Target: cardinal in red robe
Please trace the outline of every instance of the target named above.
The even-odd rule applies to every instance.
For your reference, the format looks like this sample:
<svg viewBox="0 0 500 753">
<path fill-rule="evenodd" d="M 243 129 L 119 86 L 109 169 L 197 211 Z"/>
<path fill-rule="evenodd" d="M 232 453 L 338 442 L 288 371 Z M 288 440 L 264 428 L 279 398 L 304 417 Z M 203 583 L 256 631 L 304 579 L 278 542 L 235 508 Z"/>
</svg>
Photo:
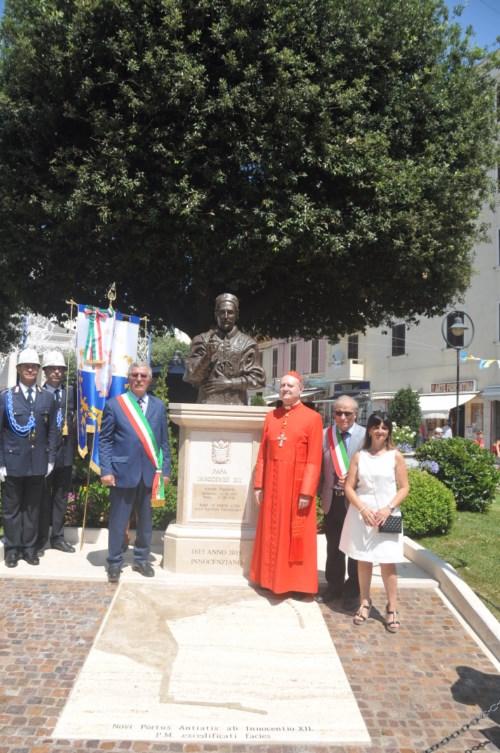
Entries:
<svg viewBox="0 0 500 753">
<path fill-rule="evenodd" d="M 300 395 L 303 388 L 302 377 L 296 372 L 289 372 L 280 381 L 280 397 L 283 405 L 266 416 L 254 477 L 255 498 L 260 509 L 250 571 L 250 580 L 277 594 L 292 592 L 315 594 L 318 588 L 317 567 L 317 541 L 315 496 L 320 476 L 322 457 L 322 421 L 320 415 L 300 402 Z"/>
</svg>

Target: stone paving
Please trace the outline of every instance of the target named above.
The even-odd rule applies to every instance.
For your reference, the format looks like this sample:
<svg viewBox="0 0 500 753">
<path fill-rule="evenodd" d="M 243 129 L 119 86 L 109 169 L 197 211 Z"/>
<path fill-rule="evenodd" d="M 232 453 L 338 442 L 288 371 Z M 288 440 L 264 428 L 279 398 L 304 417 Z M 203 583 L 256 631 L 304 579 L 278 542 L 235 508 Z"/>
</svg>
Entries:
<svg viewBox="0 0 500 753">
<path fill-rule="evenodd" d="M 328 748 L 321 745 L 228 745 L 86 740 L 51 740 L 52 731 L 114 595 L 116 587 L 103 582 L 13 579 L 2 573 L 0 579 L 0 596 L 3 608 L 0 624 L 0 753 L 78 753 L 91 750 L 117 752 L 129 750 L 139 753 L 192 753 L 214 751 L 225 753 L 290 753 L 318 753 L 331 749 L 340 753 L 418 753 L 440 740 L 500 699 L 500 675 L 494 665 L 433 588 L 407 588 L 401 591 L 401 632 L 391 636 L 384 629 L 382 618 L 384 603 L 383 591 L 374 591 L 374 602 L 379 611 L 363 626 L 353 627 L 351 614 L 323 605 L 321 609 L 372 739 L 372 745 Z M 459 753 L 493 739 L 484 750 L 500 750 L 499 711 L 441 748 L 446 753 Z M 325 714 L 335 713 L 335 709 L 325 709 Z"/>
</svg>

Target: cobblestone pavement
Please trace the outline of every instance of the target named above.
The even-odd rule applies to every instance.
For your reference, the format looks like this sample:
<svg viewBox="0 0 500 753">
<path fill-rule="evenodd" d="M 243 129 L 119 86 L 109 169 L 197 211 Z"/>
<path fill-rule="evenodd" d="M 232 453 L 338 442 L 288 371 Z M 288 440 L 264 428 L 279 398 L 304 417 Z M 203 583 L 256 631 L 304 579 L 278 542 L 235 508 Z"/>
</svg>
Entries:
<svg viewBox="0 0 500 753">
<path fill-rule="evenodd" d="M 391 636 L 384 629 L 382 618 L 384 603 L 383 592 L 375 592 L 374 602 L 380 611 L 365 626 L 353 627 L 351 614 L 325 606 L 320 607 L 372 738 L 372 746 L 328 747 L 321 745 L 223 745 L 219 744 L 85 741 L 52 740 L 50 736 L 68 695 L 90 648 L 115 591 L 109 584 L 81 581 L 49 581 L 0 578 L 0 595 L 2 606 L 0 638 L 0 753 L 81 753 L 95 750 L 116 753 L 127 750 L 139 753 L 193 753 L 215 751 L 222 753 L 318 753 L 333 750 L 337 753 L 419 753 L 468 721 L 500 698 L 500 677 L 493 665 L 448 609 L 435 591 L 430 589 L 404 589 L 401 594 L 401 632 Z M 500 750 L 499 724 L 500 716 L 498 711 L 492 718 L 484 719 L 471 730 L 440 748 L 445 753 L 460 753 L 492 737 L 496 741 L 483 748 L 487 751 Z M 335 709 L 325 709 L 325 714 L 335 714 Z"/>
</svg>

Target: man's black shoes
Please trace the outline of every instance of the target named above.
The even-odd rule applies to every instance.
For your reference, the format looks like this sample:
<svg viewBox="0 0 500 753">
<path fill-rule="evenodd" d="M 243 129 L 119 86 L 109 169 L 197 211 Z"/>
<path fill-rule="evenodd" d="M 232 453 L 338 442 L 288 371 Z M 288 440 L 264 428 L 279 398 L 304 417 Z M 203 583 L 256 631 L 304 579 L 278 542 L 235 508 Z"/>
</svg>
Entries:
<svg viewBox="0 0 500 753">
<path fill-rule="evenodd" d="M 40 563 L 39 557 L 36 554 L 32 553 L 27 553 L 25 552 L 23 556 L 24 559 L 29 565 L 38 566 Z"/>
<path fill-rule="evenodd" d="M 121 570 L 121 566 L 116 564 L 112 564 L 108 566 L 108 582 L 113 583 L 118 583 L 120 578 Z"/>
<path fill-rule="evenodd" d="M 13 568 L 17 566 L 19 557 L 17 551 L 13 550 L 8 550 L 5 555 L 5 565 L 9 568 Z"/>
<path fill-rule="evenodd" d="M 342 589 L 334 589 L 330 587 L 327 587 L 318 594 L 315 598 L 316 601 L 320 603 L 329 603 L 338 600 L 342 599 L 343 594 Z"/>
<path fill-rule="evenodd" d="M 60 540 L 62 541 L 57 541 L 51 544 L 51 548 L 67 553 L 75 553 L 75 547 L 64 540 Z"/>
<path fill-rule="evenodd" d="M 146 562 L 146 563 L 137 562 L 132 566 L 132 570 L 136 571 L 145 577 L 154 577 L 155 573 L 153 568 L 150 564 Z"/>
</svg>

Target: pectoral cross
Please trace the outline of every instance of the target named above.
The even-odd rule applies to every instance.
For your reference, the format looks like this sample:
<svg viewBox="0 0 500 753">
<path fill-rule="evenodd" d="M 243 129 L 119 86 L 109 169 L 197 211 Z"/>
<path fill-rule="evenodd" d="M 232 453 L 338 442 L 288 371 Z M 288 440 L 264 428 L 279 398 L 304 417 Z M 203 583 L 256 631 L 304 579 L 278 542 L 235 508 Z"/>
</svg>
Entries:
<svg viewBox="0 0 500 753">
<path fill-rule="evenodd" d="M 283 447 L 283 443 L 285 442 L 287 438 L 285 434 L 283 433 L 283 429 L 280 434 L 277 438 L 279 445 L 280 448 Z"/>
</svg>

